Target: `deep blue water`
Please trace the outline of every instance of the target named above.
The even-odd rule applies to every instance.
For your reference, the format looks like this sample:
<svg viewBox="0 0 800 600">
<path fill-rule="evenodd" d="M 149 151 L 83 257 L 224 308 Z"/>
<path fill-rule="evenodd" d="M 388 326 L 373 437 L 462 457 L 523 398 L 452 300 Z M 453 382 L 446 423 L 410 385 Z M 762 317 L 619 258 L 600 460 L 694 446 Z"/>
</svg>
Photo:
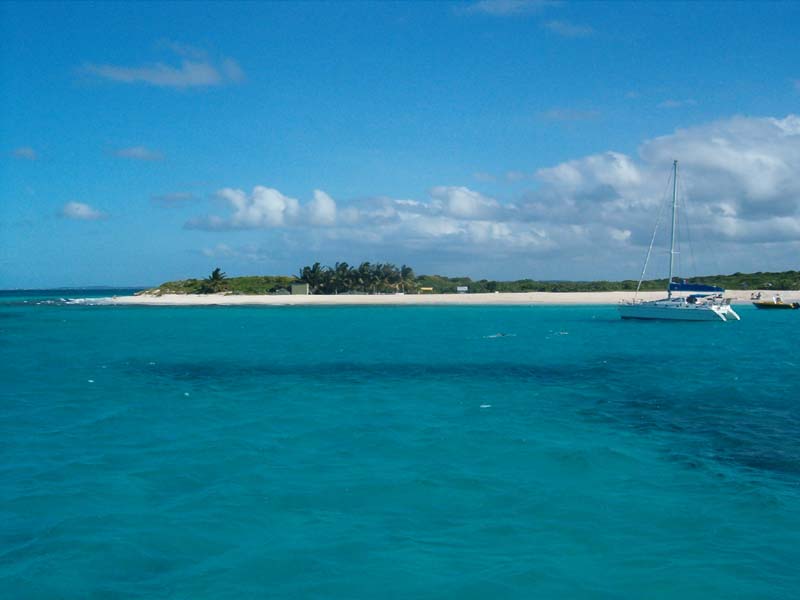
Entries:
<svg viewBox="0 0 800 600">
<path fill-rule="evenodd" d="M 614 307 L 124 307 L 39 303 L 33 294 L 4 294 L 0 305 L 0 598 L 790 598 L 800 594 L 800 313 L 741 310 L 741 323 L 672 323 L 621 321 Z"/>
</svg>

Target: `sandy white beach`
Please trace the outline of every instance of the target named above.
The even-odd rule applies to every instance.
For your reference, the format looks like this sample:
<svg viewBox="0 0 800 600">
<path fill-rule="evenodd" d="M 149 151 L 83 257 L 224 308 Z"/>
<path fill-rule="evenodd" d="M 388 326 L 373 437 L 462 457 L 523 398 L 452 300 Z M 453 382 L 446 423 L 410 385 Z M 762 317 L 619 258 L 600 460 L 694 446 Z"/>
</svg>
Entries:
<svg viewBox="0 0 800 600">
<path fill-rule="evenodd" d="M 572 293 L 523 292 L 517 293 L 435 294 L 339 295 L 234 295 L 229 294 L 187 295 L 170 294 L 158 295 L 119 296 L 108 299 L 109 303 L 123 305 L 186 306 L 221 305 L 263 305 L 267 306 L 306 305 L 557 305 L 604 304 L 613 305 L 633 298 L 633 292 L 578 292 Z M 733 299 L 733 303 L 747 303 L 751 301 L 752 290 L 728 290 L 725 295 Z M 762 297 L 770 298 L 778 292 L 786 302 L 800 297 L 800 292 L 762 291 Z M 664 292 L 639 292 L 638 298 L 644 300 L 656 300 L 665 296 Z"/>
</svg>

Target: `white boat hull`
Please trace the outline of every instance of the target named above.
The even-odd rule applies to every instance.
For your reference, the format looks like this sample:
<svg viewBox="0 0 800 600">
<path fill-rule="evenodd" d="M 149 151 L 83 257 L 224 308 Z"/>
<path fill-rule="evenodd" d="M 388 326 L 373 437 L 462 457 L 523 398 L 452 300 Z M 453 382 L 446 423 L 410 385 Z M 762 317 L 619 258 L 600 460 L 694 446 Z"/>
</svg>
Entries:
<svg viewBox="0 0 800 600">
<path fill-rule="evenodd" d="M 644 302 L 620 304 L 618 309 L 622 319 L 673 320 L 694 321 L 717 321 L 740 320 L 738 315 L 728 304 L 691 304 L 686 302 L 665 300 L 665 301 Z"/>
</svg>

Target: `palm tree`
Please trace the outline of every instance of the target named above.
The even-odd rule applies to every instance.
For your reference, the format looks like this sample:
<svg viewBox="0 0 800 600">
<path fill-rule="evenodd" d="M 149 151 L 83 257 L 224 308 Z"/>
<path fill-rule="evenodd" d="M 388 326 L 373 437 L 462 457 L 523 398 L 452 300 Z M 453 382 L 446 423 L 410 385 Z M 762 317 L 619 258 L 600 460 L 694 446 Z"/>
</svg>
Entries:
<svg viewBox="0 0 800 600">
<path fill-rule="evenodd" d="M 353 269 L 345 262 L 336 262 L 332 272 L 334 293 L 338 294 L 340 291 L 345 292 L 351 291 L 353 283 Z"/>
<path fill-rule="evenodd" d="M 381 264 L 380 275 L 380 281 L 383 292 L 391 289 L 398 292 L 400 281 L 400 277 L 399 272 L 396 266 L 390 263 Z"/>
<path fill-rule="evenodd" d="M 201 293 L 218 293 L 226 284 L 226 274 L 219 268 L 215 268 L 212 272 L 210 276 L 203 280 L 201 287 Z"/>
<path fill-rule="evenodd" d="M 357 268 L 358 284 L 364 292 L 368 292 L 372 285 L 372 265 L 368 262 L 364 262 Z"/>
<path fill-rule="evenodd" d="M 301 281 L 309 284 L 310 291 L 312 294 L 317 292 L 324 282 L 325 274 L 325 268 L 321 266 L 319 262 L 315 262 L 311 267 L 307 266 L 303 267 L 298 278 Z"/>
<path fill-rule="evenodd" d="M 369 293 L 375 293 L 391 291 L 410 290 L 416 288 L 416 278 L 412 268 L 405 265 L 398 269 L 394 264 L 362 262 L 358 267 L 354 267 L 345 262 L 337 262 L 333 267 L 322 266 L 317 262 L 310 266 L 303 267 L 297 276 L 298 280 L 309 284 L 311 293 L 335 294 L 357 290 Z"/>
<path fill-rule="evenodd" d="M 329 266 L 322 267 L 320 275 L 319 290 L 322 294 L 330 294 L 335 292 L 335 275 L 333 271 Z"/>
<path fill-rule="evenodd" d="M 404 264 L 401 266 L 399 274 L 400 274 L 400 284 L 404 292 L 408 290 L 408 291 L 412 291 L 416 286 L 416 278 L 414 272 L 412 268 Z"/>
</svg>

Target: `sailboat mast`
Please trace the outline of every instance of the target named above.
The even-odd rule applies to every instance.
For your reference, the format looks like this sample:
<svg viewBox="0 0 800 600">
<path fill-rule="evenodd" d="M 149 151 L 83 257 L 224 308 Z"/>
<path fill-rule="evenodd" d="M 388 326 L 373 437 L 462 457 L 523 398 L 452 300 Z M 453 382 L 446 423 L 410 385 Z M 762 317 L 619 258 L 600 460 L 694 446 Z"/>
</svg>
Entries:
<svg viewBox="0 0 800 600">
<path fill-rule="evenodd" d="M 673 277 L 673 273 L 675 250 L 675 241 L 677 225 L 677 175 L 678 161 L 674 159 L 673 168 L 673 183 L 672 206 L 672 218 L 671 239 L 669 263 L 668 294 L 668 298 L 672 297 L 671 285 Z"/>
</svg>

